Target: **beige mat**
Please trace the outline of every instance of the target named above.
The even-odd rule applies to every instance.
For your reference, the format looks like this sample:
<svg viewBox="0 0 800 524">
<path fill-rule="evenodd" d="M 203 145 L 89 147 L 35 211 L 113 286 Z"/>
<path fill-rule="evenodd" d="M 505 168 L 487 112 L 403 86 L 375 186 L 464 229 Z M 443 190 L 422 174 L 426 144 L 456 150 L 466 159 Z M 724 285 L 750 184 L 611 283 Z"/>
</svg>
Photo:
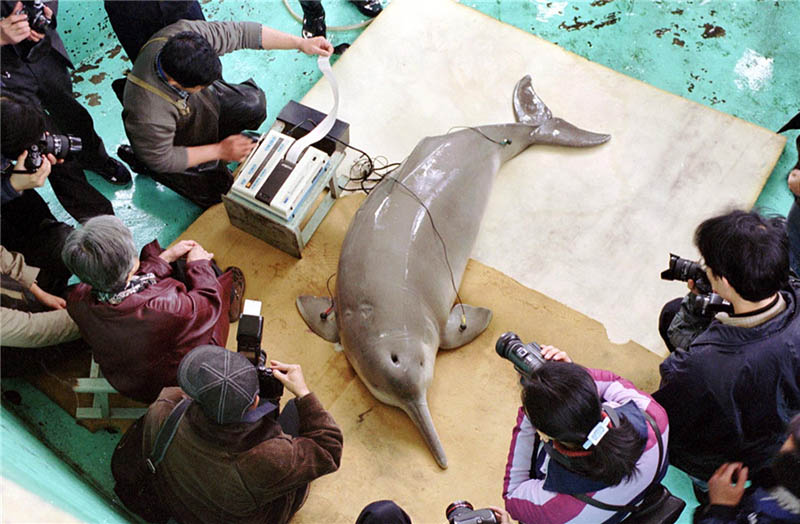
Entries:
<svg viewBox="0 0 800 524">
<path fill-rule="evenodd" d="M 585 150 L 539 146 L 530 148 L 500 171 L 473 257 L 603 323 L 614 341 L 633 340 L 660 354 L 664 348 L 655 329 L 660 305 L 685 291 L 684 285 L 659 281 L 670 251 L 689 257 L 698 257 L 691 243 L 693 229 L 701 220 L 731 206 L 751 207 L 783 148 L 785 138 L 751 124 L 668 93 L 584 59 L 550 43 L 449 0 L 394 0 L 334 66 L 341 94 L 340 117 L 351 124 L 351 143 L 374 156 L 385 155 L 391 161 L 402 161 L 423 136 L 445 133 L 450 127 L 512 121 L 511 92 L 518 79 L 531 73 L 534 87 L 555 114 L 582 128 L 612 134 L 611 143 Z M 302 101 L 327 113 L 331 105 L 330 87 L 323 79 Z"/>
<path fill-rule="evenodd" d="M 314 482 L 307 503 L 293 523 L 352 523 L 364 505 L 376 499 L 391 498 L 404 506 L 416 523 L 444 522 L 444 508 L 455 499 L 468 499 L 477 506 L 500 504 L 504 464 L 518 405 L 517 376 L 510 363 L 495 355 L 494 344 L 499 334 L 512 329 L 524 339 L 559 345 L 584 365 L 613 369 L 649 391 L 657 386 L 658 357 L 634 344 L 616 345 L 607 341 L 601 325 L 475 261 L 470 261 L 460 290 L 464 302 L 492 308 L 495 316 L 488 330 L 474 342 L 460 349 L 440 352 L 428 398 L 433 418 L 451 465 L 446 471 L 438 467 L 414 425 L 401 410 L 379 403 L 365 388 L 341 353 L 334 352 L 334 346 L 310 332 L 295 309 L 294 298 L 301 294 L 326 294 L 325 280 L 336 270 L 341 241 L 351 218 L 362 198 L 351 196 L 338 201 L 298 261 L 230 225 L 221 204 L 204 213 L 180 238 L 197 240 L 213 253 L 221 266 L 240 265 L 247 278 L 246 298 L 261 300 L 265 326 L 263 345 L 269 357 L 301 364 L 309 386 L 332 413 L 344 432 L 345 444 L 341 470 Z M 228 347 L 235 348 L 235 329 L 231 330 Z"/>
</svg>

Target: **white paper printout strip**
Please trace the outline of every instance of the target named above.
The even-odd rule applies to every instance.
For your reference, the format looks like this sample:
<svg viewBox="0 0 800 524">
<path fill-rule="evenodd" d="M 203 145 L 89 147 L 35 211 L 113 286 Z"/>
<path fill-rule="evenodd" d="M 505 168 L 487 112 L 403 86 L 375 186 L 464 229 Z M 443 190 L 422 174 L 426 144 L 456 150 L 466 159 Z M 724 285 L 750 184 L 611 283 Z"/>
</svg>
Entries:
<svg viewBox="0 0 800 524">
<path fill-rule="evenodd" d="M 332 128 L 337 117 L 339 101 L 338 85 L 330 64 L 329 57 L 319 56 L 317 62 L 320 70 L 331 86 L 334 98 L 334 103 L 333 107 L 323 120 L 306 135 L 293 144 L 287 153 L 286 160 L 292 164 L 296 164 L 301 154 L 308 146 L 317 142 L 327 135 Z"/>
</svg>

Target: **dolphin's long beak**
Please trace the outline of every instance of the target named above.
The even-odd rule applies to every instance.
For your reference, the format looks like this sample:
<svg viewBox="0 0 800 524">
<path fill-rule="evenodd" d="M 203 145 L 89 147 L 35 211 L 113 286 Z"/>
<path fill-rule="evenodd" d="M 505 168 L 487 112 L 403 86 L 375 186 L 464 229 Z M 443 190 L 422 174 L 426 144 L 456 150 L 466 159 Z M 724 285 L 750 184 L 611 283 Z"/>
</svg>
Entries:
<svg viewBox="0 0 800 524">
<path fill-rule="evenodd" d="M 419 402 L 415 402 L 407 404 L 403 408 L 418 428 L 439 466 L 443 469 L 448 468 L 446 455 L 432 421 L 431 415 L 426 400 Z"/>
</svg>

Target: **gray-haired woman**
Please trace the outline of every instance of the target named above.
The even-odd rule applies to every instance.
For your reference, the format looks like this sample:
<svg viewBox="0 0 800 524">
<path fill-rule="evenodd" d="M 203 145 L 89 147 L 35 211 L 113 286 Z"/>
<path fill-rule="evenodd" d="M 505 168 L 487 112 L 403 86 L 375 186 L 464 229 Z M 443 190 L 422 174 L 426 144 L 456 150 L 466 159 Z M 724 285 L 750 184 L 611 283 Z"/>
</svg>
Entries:
<svg viewBox="0 0 800 524">
<path fill-rule="evenodd" d="M 195 241 L 183 239 L 164 251 L 155 240 L 145 246 L 138 257 L 131 233 L 116 216 L 93 217 L 67 238 L 62 254 L 65 265 L 82 281 L 67 298 L 67 308 L 107 379 L 120 393 L 143 402 L 153 402 L 163 387 L 177 385 L 176 370 L 182 356 L 198 345 L 209 344 L 225 346 L 230 323 L 238 319 L 243 301 L 244 276 L 239 268 L 232 267 L 222 273 L 213 262 L 213 256 Z M 185 269 L 175 262 L 185 258 Z M 185 274 L 177 275 L 182 268 Z"/>
</svg>

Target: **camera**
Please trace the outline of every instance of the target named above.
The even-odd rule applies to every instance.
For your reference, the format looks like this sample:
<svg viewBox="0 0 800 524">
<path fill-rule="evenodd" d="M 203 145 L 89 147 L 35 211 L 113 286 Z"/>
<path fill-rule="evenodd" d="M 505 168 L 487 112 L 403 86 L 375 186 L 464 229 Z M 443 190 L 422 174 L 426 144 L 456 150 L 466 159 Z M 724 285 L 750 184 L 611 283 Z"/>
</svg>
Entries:
<svg viewBox="0 0 800 524">
<path fill-rule="evenodd" d="M 28 156 L 26 157 L 24 167 L 30 172 L 34 172 L 40 168 L 42 164 L 44 155 L 52 154 L 58 159 L 65 159 L 68 155 L 78 153 L 82 150 L 82 142 L 79 137 L 67 134 L 63 135 L 53 134 L 43 134 L 39 141 L 28 148 Z"/>
<path fill-rule="evenodd" d="M 498 355 L 512 362 L 516 370 L 524 377 L 530 377 L 545 361 L 542 355 L 541 347 L 536 342 L 531 342 L 527 344 L 523 344 L 518 335 L 512 332 L 507 332 L 500 336 L 496 342 L 495 348 Z"/>
<path fill-rule="evenodd" d="M 249 299 L 245 301 L 244 309 L 238 324 L 237 335 L 237 352 L 244 353 L 253 353 L 252 357 L 248 357 L 256 368 L 259 384 L 259 395 L 261 399 L 278 403 L 284 391 L 284 386 L 274 375 L 272 369 L 266 365 L 267 357 L 266 353 L 261 347 L 263 324 L 263 318 L 260 314 L 262 302 Z"/>
<path fill-rule="evenodd" d="M 661 279 L 666 280 L 678 280 L 686 282 L 690 279 L 694 281 L 696 287 L 699 293 L 704 294 L 709 294 L 712 290 L 705 271 L 699 263 L 683 258 L 671 253 L 669 263 L 669 267 L 661 273 Z"/>
<path fill-rule="evenodd" d="M 44 2 L 40 0 L 29 1 L 22 1 L 22 8 L 15 14 L 26 14 L 28 18 L 28 23 L 31 30 L 41 33 L 50 25 L 51 19 L 46 16 L 44 10 Z"/>
<path fill-rule="evenodd" d="M 497 523 L 495 515 L 492 510 L 487 508 L 474 510 L 473 505 L 467 501 L 461 500 L 450 503 L 446 510 L 446 517 L 449 524 L 482 524 Z"/>
<path fill-rule="evenodd" d="M 726 312 L 730 314 L 734 313 L 732 304 L 724 299 L 716 293 L 712 293 L 701 295 L 689 294 L 687 299 L 691 302 L 689 306 L 691 310 L 704 317 L 713 317 L 719 312 Z"/>
</svg>

